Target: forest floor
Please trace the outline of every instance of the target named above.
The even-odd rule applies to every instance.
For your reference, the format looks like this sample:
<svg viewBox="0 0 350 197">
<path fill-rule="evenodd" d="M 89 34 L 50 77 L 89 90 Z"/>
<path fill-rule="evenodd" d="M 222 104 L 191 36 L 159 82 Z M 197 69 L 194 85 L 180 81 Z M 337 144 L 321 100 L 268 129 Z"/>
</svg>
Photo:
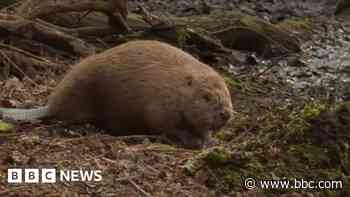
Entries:
<svg viewBox="0 0 350 197">
<path fill-rule="evenodd" d="M 178 0 L 150 0 L 144 3 L 148 10 L 157 14 L 182 16 L 205 15 L 211 9 L 238 10 L 245 14 L 256 16 L 275 23 L 289 19 L 307 21 L 312 29 L 307 42 L 302 43 L 302 50 L 297 59 L 283 58 L 276 60 L 257 56 L 250 52 L 241 51 L 250 60 L 241 65 L 224 65 L 230 69 L 224 72 L 219 69 L 230 88 L 235 114 L 229 125 L 216 135 L 217 142 L 216 146 L 203 150 L 190 150 L 159 142 L 156 138 L 139 136 L 111 136 L 91 125 L 69 125 L 63 122 L 51 121 L 18 122 L 13 129 L 3 129 L 11 126 L 0 121 L 0 196 L 164 196 L 281 196 L 316 196 L 350 196 L 350 104 L 345 101 L 350 101 L 350 25 L 345 18 L 330 17 L 333 7 L 325 1 L 274 1 L 264 0 L 260 1 L 220 0 L 202 1 Z M 28 108 L 45 104 L 49 95 L 73 63 L 80 60 L 76 57 L 44 55 L 63 66 L 58 69 L 49 69 L 34 78 L 19 78 L 11 77 L 0 81 L 0 96 L 4 105 Z M 58 170 L 102 170 L 102 181 L 94 182 L 60 182 L 53 184 L 7 184 L 7 168 L 54 168 Z M 250 190 L 243 185 L 246 178 L 291 180 L 296 179 L 341 181 L 343 188 L 312 189 L 308 188 L 270 189 L 257 188 Z M 135 1 L 130 1 L 132 11 Z M 212 65 L 217 69 L 222 65 Z"/>
</svg>

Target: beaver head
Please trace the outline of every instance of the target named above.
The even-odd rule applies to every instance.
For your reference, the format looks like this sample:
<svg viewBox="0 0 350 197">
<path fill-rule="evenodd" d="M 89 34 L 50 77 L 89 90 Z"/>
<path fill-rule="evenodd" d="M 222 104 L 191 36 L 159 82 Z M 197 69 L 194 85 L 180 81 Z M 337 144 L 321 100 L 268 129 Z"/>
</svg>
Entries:
<svg viewBox="0 0 350 197">
<path fill-rule="evenodd" d="M 192 85 L 197 88 L 193 88 L 192 96 L 188 103 L 185 104 L 183 115 L 183 124 L 186 129 L 179 130 L 176 135 L 185 147 L 194 148 L 203 148 L 208 142 L 211 133 L 220 130 L 228 121 L 232 116 L 233 111 L 231 97 L 228 89 L 223 79 L 214 71 L 211 76 L 205 77 L 206 80 L 195 81 L 192 83 L 198 83 Z"/>
</svg>

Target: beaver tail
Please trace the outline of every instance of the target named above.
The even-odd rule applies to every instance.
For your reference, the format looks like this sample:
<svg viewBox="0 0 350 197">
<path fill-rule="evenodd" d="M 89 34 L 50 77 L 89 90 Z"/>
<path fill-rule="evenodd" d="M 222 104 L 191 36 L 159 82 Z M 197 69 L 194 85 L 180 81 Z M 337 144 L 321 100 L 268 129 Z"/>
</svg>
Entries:
<svg viewBox="0 0 350 197">
<path fill-rule="evenodd" d="M 20 121 L 31 120 L 35 120 L 43 118 L 48 116 L 48 106 L 43 106 L 45 107 L 41 107 L 33 109 L 24 109 L 6 108 L 0 108 L 0 117 L 2 117 L 2 119 L 8 119 Z"/>
</svg>

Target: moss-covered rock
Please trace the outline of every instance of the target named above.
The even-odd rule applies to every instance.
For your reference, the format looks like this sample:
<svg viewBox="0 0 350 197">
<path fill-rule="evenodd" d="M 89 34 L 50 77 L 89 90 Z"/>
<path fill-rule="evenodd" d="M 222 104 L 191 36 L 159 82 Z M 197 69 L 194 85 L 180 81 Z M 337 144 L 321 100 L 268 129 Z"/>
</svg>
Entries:
<svg viewBox="0 0 350 197">
<path fill-rule="evenodd" d="M 312 37 L 313 31 L 313 27 L 311 22 L 310 19 L 306 18 L 302 18 L 292 19 L 294 18 L 290 19 L 284 20 L 276 25 L 278 28 L 286 30 L 290 32 L 295 32 L 298 36 L 301 39 L 306 41 L 311 39 Z"/>
</svg>

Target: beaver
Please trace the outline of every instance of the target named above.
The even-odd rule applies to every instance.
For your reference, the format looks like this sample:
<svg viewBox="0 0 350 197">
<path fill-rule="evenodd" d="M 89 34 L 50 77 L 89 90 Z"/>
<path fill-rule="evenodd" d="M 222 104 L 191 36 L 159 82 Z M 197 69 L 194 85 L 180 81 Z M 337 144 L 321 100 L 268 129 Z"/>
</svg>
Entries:
<svg viewBox="0 0 350 197">
<path fill-rule="evenodd" d="M 222 77 L 213 69 L 182 50 L 162 42 L 145 40 L 143 41 L 131 41 L 105 51 L 99 54 L 91 56 L 83 60 L 72 68 L 49 97 L 47 106 L 42 108 L 25 110 L 17 109 L 0 109 L 4 117 L 22 120 L 37 119 L 45 117 L 49 117 L 60 120 L 79 122 L 90 122 L 114 135 L 149 134 L 163 134 L 171 139 L 176 139 L 187 148 L 200 148 L 206 144 L 211 132 L 222 128 L 231 117 L 232 113 L 232 105 L 229 91 Z"/>
</svg>

